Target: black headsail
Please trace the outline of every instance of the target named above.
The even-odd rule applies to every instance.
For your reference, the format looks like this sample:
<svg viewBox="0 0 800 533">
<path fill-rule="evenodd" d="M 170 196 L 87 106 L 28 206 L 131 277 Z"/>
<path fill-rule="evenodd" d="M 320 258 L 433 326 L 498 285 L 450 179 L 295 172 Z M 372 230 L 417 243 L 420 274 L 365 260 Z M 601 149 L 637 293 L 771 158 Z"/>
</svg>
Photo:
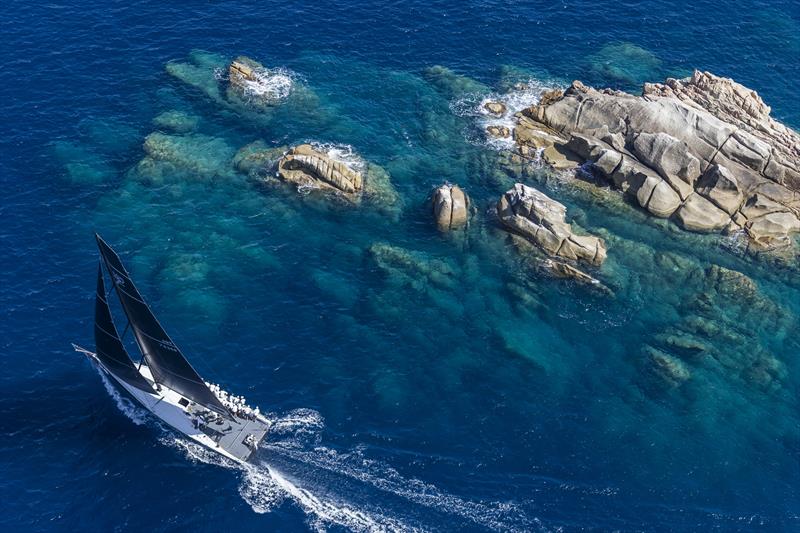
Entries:
<svg viewBox="0 0 800 533">
<path fill-rule="evenodd" d="M 94 332 L 97 357 L 109 371 L 127 383 L 146 392 L 155 392 L 152 387 L 138 371 L 123 345 L 113 321 L 107 301 L 102 273 L 102 267 L 98 265 L 97 291 L 95 305 L 95 319 Z"/>
<path fill-rule="evenodd" d="M 193 401 L 227 417 L 231 417 L 230 413 L 204 382 L 183 355 L 164 330 L 135 286 L 117 254 L 100 236 L 96 235 L 98 246 L 138 345 L 156 382 L 167 386 Z"/>
</svg>

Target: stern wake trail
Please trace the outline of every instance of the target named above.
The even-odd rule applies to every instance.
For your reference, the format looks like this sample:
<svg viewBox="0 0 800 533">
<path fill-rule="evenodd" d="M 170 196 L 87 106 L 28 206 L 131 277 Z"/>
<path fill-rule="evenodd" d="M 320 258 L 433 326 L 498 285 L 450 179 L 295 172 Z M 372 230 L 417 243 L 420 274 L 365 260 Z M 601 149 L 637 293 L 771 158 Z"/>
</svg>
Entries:
<svg viewBox="0 0 800 533">
<path fill-rule="evenodd" d="M 238 464 L 190 440 L 179 437 L 148 412 L 121 395 L 103 372 L 98 369 L 105 388 L 122 414 L 137 425 L 147 425 L 159 433 L 159 442 L 180 451 L 189 460 L 237 471 L 241 474 L 239 493 L 255 513 L 266 513 L 278 508 L 288 497 L 307 515 L 310 528 L 323 532 L 328 526 L 339 526 L 352 531 L 374 532 L 419 531 L 418 528 L 378 513 L 367 512 L 335 498 L 316 494 L 307 488 L 300 488 L 286 476 L 265 462 L 258 464 Z M 298 409 L 282 417 L 276 417 L 272 422 L 279 432 L 291 436 L 291 440 L 296 443 L 310 433 L 316 433 L 309 428 L 322 429 L 322 419 L 314 410 Z"/>
<path fill-rule="evenodd" d="M 522 510 L 509 503 L 487 503 L 465 500 L 416 479 L 406 479 L 388 465 L 365 458 L 360 450 L 341 453 L 320 445 L 324 421 L 319 413 L 310 409 L 298 409 L 281 416 L 267 415 L 272 423 L 270 435 L 275 441 L 261 444 L 257 463 L 238 464 L 189 440 L 178 436 L 120 394 L 106 376 L 98 369 L 106 389 L 120 411 L 137 425 L 145 424 L 159 432 L 159 442 L 178 450 L 189 460 L 237 471 L 242 475 L 238 493 L 255 513 L 269 513 L 289 499 L 304 512 L 312 529 L 321 531 L 333 526 L 364 532 L 421 531 L 440 528 L 442 524 L 479 527 L 500 531 L 544 530 L 538 520 L 528 518 Z"/>
<path fill-rule="evenodd" d="M 360 450 L 342 453 L 320 446 L 310 449 L 303 449 L 281 443 L 269 443 L 261 447 L 260 453 L 269 455 L 270 465 L 279 464 L 281 469 L 296 474 L 296 480 L 310 481 L 317 491 L 329 486 L 336 496 L 359 502 L 359 507 L 369 507 L 372 502 L 380 502 L 380 509 L 389 509 L 407 523 L 418 524 L 419 529 L 483 529 L 508 532 L 519 531 L 543 531 L 547 529 L 535 518 L 530 518 L 519 506 L 509 502 L 487 502 L 467 500 L 441 490 L 431 484 L 412 478 L 407 478 L 385 463 L 365 458 Z"/>
</svg>

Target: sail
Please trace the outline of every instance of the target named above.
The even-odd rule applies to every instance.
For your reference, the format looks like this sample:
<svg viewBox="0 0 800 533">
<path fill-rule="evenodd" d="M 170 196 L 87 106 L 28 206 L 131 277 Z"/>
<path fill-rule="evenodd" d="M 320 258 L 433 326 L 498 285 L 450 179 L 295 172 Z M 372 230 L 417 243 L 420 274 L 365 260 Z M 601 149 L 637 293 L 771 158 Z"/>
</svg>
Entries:
<svg viewBox="0 0 800 533">
<path fill-rule="evenodd" d="M 111 248 L 100 236 L 96 235 L 98 246 L 123 308 L 130 322 L 133 333 L 139 347 L 143 354 L 156 382 L 164 385 L 180 393 L 187 398 L 214 411 L 227 417 L 231 417 L 230 413 L 199 376 L 164 330 L 135 286 L 117 254 Z"/>
<path fill-rule="evenodd" d="M 94 332 L 97 356 L 103 365 L 113 374 L 127 383 L 146 392 L 155 392 L 152 387 L 138 371 L 123 345 L 113 321 L 109 306 L 106 298 L 105 287 L 102 274 L 102 267 L 98 265 L 97 291 L 95 305 L 95 319 Z"/>
</svg>

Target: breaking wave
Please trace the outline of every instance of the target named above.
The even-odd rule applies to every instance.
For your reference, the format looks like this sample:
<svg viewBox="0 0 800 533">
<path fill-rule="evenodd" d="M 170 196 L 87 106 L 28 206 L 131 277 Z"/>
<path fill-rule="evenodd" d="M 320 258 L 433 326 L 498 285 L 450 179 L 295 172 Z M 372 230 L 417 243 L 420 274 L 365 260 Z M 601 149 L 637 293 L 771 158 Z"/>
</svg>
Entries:
<svg viewBox="0 0 800 533">
<path fill-rule="evenodd" d="M 269 68 L 265 67 L 254 71 L 253 75 L 255 79 L 242 79 L 240 83 L 246 97 L 254 99 L 277 102 L 286 98 L 291 94 L 296 84 L 302 81 L 297 73 L 283 67 Z M 215 77 L 219 80 L 227 80 L 227 73 L 220 68 L 215 71 Z"/>
<path fill-rule="evenodd" d="M 352 170 L 362 172 L 366 166 L 364 159 L 357 154 L 353 146 L 347 144 L 335 143 L 322 143 L 313 141 L 309 143 L 316 150 L 325 154 L 330 158 L 334 160 L 342 163 Z"/>
<path fill-rule="evenodd" d="M 255 72 L 255 80 L 243 80 L 244 91 L 246 95 L 256 98 L 262 98 L 272 100 L 280 100 L 288 97 L 291 93 L 295 83 L 296 76 L 292 71 L 282 68 L 276 68 L 272 69 L 267 68 Z"/>
<path fill-rule="evenodd" d="M 468 142 L 478 145 L 486 145 L 496 149 L 505 150 L 514 145 L 513 136 L 503 138 L 493 137 L 486 134 L 487 128 L 492 127 L 507 128 L 512 133 L 515 125 L 514 115 L 519 112 L 539 102 L 542 92 L 559 87 L 557 83 L 547 82 L 532 78 L 523 83 L 519 83 L 507 92 L 486 94 L 474 94 L 468 95 L 451 102 L 450 107 L 451 111 L 458 116 L 471 118 L 475 121 L 476 131 L 469 131 L 466 136 Z M 505 111 L 499 116 L 490 112 L 485 106 L 488 102 L 497 102 L 505 105 Z"/>
</svg>

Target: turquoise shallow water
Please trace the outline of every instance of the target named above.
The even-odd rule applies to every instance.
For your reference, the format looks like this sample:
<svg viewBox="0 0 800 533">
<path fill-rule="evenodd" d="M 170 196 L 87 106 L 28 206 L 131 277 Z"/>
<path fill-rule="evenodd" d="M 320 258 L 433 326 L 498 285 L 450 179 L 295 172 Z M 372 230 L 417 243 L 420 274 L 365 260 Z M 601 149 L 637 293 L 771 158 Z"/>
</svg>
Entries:
<svg viewBox="0 0 800 533">
<path fill-rule="evenodd" d="M 539 87 L 561 86 L 574 78 L 633 91 L 639 83 L 702 68 L 734 78 L 757 90 L 786 124 L 800 124 L 792 92 L 798 77 L 798 12 L 792 3 L 667 4 L 523 3 L 291 4 L 252 6 L 237 2 L 181 9 L 146 2 L 95 7 L 69 2 L 42 6 L 13 5 L 1 43 L 5 71 L 1 176 L 4 185 L 0 298 L 4 315 L 1 496 L 8 509 L 0 523 L 7 530 L 302 530 L 306 529 L 539 530 L 793 530 L 798 528 L 800 427 L 797 413 L 800 288 L 796 259 L 786 265 L 744 257 L 725 238 L 690 235 L 646 217 L 611 194 L 589 196 L 534 169 L 522 178 L 567 205 L 571 222 L 608 240 L 609 259 L 596 274 L 615 294 L 611 297 L 531 272 L 491 221 L 491 206 L 515 179 L 502 169 L 502 148 L 484 143 L 476 104 L 520 79 Z M 254 469 L 236 470 L 189 446 L 107 389 L 90 366 L 69 351 L 69 342 L 90 343 L 96 230 L 118 248 L 165 326 L 201 372 L 270 412 L 277 424 Z M 274 148 L 306 141 L 325 143 L 385 169 L 399 197 L 392 206 L 349 207 L 255 182 L 234 170 L 232 159 L 239 148 L 258 139 Z M 259 113 L 219 103 L 214 70 L 241 52 L 290 74 L 299 90 L 272 113 Z M 445 238 L 436 232 L 425 202 L 432 187 L 448 180 L 463 185 L 476 209 L 467 234 Z M 692 377 L 678 387 L 669 386 L 647 363 L 647 347 L 666 347 L 675 336 L 698 338 L 716 327 L 708 358 L 687 349 L 679 353 Z M 166 163 L 146 159 L 145 139 L 162 147 Z M 183 112 L 180 133 L 163 112 Z M 459 75 L 429 69 L 442 64 Z"/>
</svg>

